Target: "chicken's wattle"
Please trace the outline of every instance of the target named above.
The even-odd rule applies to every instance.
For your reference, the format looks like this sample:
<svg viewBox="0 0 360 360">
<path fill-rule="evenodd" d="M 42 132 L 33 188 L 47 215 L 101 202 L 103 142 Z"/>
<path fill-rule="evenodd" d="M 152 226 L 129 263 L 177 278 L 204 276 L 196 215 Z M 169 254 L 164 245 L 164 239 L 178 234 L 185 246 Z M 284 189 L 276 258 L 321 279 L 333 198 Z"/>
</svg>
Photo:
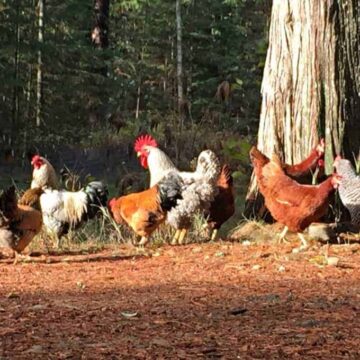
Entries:
<svg viewBox="0 0 360 360">
<path fill-rule="evenodd" d="M 141 154 L 140 159 L 141 166 L 145 168 L 146 169 L 148 168 L 148 164 L 147 157 L 146 155 L 142 155 Z"/>
</svg>

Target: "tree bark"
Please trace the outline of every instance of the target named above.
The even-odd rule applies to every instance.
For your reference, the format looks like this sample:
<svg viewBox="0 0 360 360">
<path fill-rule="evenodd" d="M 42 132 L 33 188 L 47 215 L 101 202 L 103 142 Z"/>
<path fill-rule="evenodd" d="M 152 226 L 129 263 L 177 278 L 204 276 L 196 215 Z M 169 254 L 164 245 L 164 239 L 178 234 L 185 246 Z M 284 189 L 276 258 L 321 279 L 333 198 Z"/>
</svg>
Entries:
<svg viewBox="0 0 360 360">
<path fill-rule="evenodd" d="M 109 0 L 95 0 L 94 6 L 95 18 L 95 23 L 91 34 L 91 38 L 93 45 L 97 48 L 103 49 L 108 47 L 109 43 L 108 38 L 108 32 L 109 4 Z"/>
<path fill-rule="evenodd" d="M 275 151 L 288 163 L 293 164 L 304 159 L 322 136 L 326 138 L 326 172 L 331 173 L 334 154 L 343 152 L 347 158 L 352 158 L 351 151 L 358 153 L 360 142 L 360 65 L 359 61 L 360 11 L 360 2 L 356 0 L 273 0 L 269 37 L 269 43 L 262 85 L 262 102 L 258 138 L 258 148 L 269 157 Z M 252 177 L 248 193 L 245 215 L 250 216 L 257 207 L 256 180 Z"/>
<path fill-rule="evenodd" d="M 43 76 L 42 67 L 43 62 L 42 57 L 42 50 L 43 49 L 39 48 L 37 56 L 37 72 L 36 95 L 36 125 L 38 128 L 41 124 L 42 110 L 42 80 Z M 38 41 L 40 46 L 42 45 L 44 38 L 44 12 L 45 0 L 39 0 L 38 5 Z"/>
</svg>

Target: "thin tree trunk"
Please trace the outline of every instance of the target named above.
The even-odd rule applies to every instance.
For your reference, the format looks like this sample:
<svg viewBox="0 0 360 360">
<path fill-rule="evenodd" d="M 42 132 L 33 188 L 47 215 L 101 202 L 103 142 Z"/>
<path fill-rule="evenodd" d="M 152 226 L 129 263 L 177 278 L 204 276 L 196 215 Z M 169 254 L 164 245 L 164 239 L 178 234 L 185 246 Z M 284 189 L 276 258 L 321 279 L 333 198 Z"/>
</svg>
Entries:
<svg viewBox="0 0 360 360">
<path fill-rule="evenodd" d="M 40 48 L 39 48 L 37 56 L 37 73 L 36 96 L 36 125 L 38 128 L 41 124 L 42 112 L 42 104 L 43 100 L 42 95 L 42 86 L 43 72 L 42 66 L 43 62 L 41 45 L 43 44 L 44 38 L 44 14 L 45 0 L 39 0 L 38 5 L 38 40 Z"/>
<path fill-rule="evenodd" d="M 138 86 L 137 93 L 136 109 L 135 118 L 138 119 L 139 117 L 140 102 L 141 98 L 141 79 L 140 82 Z"/>
<path fill-rule="evenodd" d="M 108 35 L 109 27 L 108 29 L 109 7 L 109 0 L 95 0 L 94 6 L 95 18 L 95 22 L 94 26 L 92 30 L 91 37 L 92 42 L 96 48 L 104 49 L 108 47 L 109 43 L 108 39 Z"/>
<path fill-rule="evenodd" d="M 20 7 L 18 2 L 16 2 L 16 21 L 15 30 L 16 42 L 14 56 L 14 82 L 15 82 L 13 90 L 12 111 L 12 118 L 11 135 L 10 144 L 12 145 L 15 141 L 14 136 L 15 138 L 16 131 L 19 115 L 19 87 L 18 83 L 19 71 L 19 54 L 20 34 L 19 21 Z"/>
<path fill-rule="evenodd" d="M 314 1 L 310 0 L 273 0 L 268 49 L 262 85 L 262 102 L 258 138 L 258 148 L 268 156 L 277 151 L 288 164 L 301 161 L 317 143 L 320 137 L 326 137 L 326 151 L 325 156 L 327 173 L 332 172 L 333 155 L 343 150 L 349 158 L 351 150 L 357 152 L 360 144 L 360 82 L 359 45 L 360 27 L 359 23 L 360 5 L 359 0 L 344 0 L 340 2 L 333 0 Z M 250 215 L 252 206 L 256 201 L 256 180 L 252 178 L 247 198 L 247 207 L 246 216 Z"/>
<path fill-rule="evenodd" d="M 176 23 L 177 45 L 177 83 L 178 109 L 180 120 L 180 125 L 182 128 L 184 118 L 182 109 L 183 109 L 184 98 L 183 79 L 183 70 L 182 47 L 182 28 L 181 7 L 180 0 L 176 0 Z"/>
</svg>

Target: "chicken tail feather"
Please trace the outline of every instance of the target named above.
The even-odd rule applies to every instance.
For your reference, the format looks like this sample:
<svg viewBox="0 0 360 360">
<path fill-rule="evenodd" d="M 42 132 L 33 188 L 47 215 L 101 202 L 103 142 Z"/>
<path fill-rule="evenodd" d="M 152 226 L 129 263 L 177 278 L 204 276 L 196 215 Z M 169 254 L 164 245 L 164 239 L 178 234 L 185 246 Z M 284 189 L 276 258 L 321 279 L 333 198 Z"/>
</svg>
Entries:
<svg viewBox="0 0 360 360">
<path fill-rule="evenodd" d="M 93 181 L 86 186 L 84 190 L 87 195 L 88 200 L 87 213 L 87 217 L 90 219 L 94 218 L 97 213 L 100 207 L 106 207 L 108 199 L 108 190 L 106 186 L 102 182 L 98 181 Z"/>
</svg>

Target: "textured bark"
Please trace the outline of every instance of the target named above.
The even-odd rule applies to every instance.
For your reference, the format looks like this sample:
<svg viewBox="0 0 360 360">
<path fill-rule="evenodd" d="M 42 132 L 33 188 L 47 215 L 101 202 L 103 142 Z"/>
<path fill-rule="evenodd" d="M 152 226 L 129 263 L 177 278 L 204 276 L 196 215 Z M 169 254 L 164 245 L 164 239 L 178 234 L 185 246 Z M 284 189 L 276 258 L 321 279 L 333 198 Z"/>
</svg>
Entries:
<svg viewBox="0 0 360 360">
<path fill-rule="evenodd" d="M 262 103 L 258 139 L 258 148 L 269 156 L 274 152 L 278 152 L 284 161 L 291 164 L 298 162 L 305 158 L 321 137 L 326 137 L 326 173 L 332 172 L 332 160 L 335 153 L 343 152 L 347 157 L 352 157 L 351 152 L 358 153 L 360 142 L 360 83 L 359 44 L 360 2 L 356 0 L 273 0 L 269 39 L 269 43 L 262 85 Z M 252 178 L 247 198 L 248 201 L 246 215 L 250 215 L 253 202 L 256 198 L 256 180 Z"/>
<path fill-rule="evenodd" d="M 108 40 L 108 28 L 109 6 L 109 0 L 95 0 L 94 6 L 95 18 L 95 23 L 91 35 L 91 40 L 95 47 L 102 49 L 107 48 L 109 43 Z"/>
</svg>

